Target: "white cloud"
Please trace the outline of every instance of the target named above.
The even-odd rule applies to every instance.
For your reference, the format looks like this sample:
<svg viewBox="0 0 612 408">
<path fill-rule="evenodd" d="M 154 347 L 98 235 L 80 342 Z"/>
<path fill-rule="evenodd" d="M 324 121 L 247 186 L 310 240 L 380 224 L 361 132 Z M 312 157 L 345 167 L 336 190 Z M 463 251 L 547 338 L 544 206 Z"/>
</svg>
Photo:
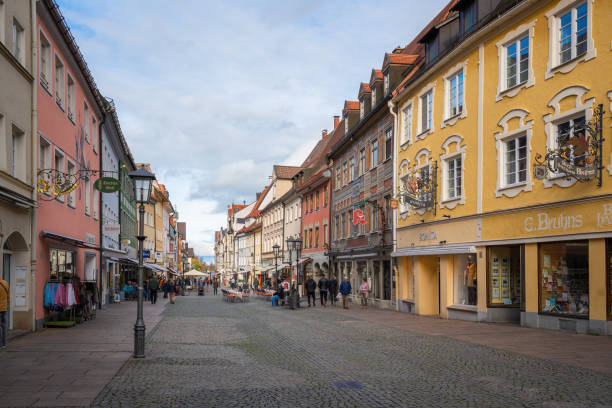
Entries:
<svg viewBox="0 0 612 408">
<path fill-rule="evenodd" d="M 447 2 L 439 0 L 424 2 L 359 1 L 331 2 L 318 0 L 282 2 L 272 1 L 236 1 L 228 2 L 185 0 L 169 2 L 165 0 L 106 2 L 84 2 L 77 0 L 60 0 L 59 2 L 102 93 L 115 101 L 123 129 L 136 160 L 149 163 L 169 190 L 173 201 L 188 229 L 187 239 L 200 255 L 211 255 L 213 232 L 225 222 L 225 207 L 232 202 L 251 201 L 266 184 L 273 164 L 300 164 L 321 136 L 321 129 L 332 127 L 332 116 L 340 113 L 345 99 L 356 99 L 359 83 L 368 80 L 371 68 L 380 68 L 384 54 L 398 45 L 405 45 Z"/>
</svg>

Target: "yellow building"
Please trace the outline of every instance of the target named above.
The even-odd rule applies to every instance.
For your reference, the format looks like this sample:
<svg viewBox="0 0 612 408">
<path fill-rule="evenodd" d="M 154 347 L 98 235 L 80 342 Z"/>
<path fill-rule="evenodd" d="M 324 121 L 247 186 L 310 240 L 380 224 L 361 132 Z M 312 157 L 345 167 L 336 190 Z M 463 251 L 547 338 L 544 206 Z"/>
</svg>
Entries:
<svg viewBox="0 0 612 408">
<path fill-rule="evenodd" d="M 472 1 L 452 1 L 416 39 L 423 45 L 422 67 L 396 89 L 391 103 L 395 109 L 397 134 L 395 164 L 395 189 L 399 202 L 395 249 L 398 309 L 447 318 L 494 321 L 520 320 L 524 326 L 612 334 L 611 310 L 612 286 L 609 261 L 612 254 L 612 140 L 610 115 L 597 112 L 612 109 L 612 82 L 606 74 L 612 61 L 610 1 L 574 0 Z"/>
</svg>

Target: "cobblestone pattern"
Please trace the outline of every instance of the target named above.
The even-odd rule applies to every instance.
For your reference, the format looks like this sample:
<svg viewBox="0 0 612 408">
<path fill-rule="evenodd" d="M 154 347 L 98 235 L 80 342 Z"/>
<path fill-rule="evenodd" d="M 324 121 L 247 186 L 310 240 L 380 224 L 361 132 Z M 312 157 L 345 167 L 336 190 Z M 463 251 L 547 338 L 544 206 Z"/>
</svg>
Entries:
<svg viewBox="0 0 612 408">
<path fill-rule="evenodd" d="M 129 360 L 96 399 L 94 406 L 105 407 L 200 406 L 205 407 L 275 407 L 280 406 L 303 407 L 401 407 L 485 407 L 597 407 L 612 406 L 612 378 L 604 374 L 438 336 L 429 336 L 349 318 L 339 313 L 320 312 L 307 309 L 293 311 L 282 308 L 271 308 L 269 304 L 255 300 L 247 304 L 227 304 L 218 297 L 179 297 L 176 304 L 168 307 L 160 324 L 149 334 L 146 360 Z M 358 381 L 363 387 L 357 389 L 337 388 L 330 383 L 338 381 Z"/>
</svg>

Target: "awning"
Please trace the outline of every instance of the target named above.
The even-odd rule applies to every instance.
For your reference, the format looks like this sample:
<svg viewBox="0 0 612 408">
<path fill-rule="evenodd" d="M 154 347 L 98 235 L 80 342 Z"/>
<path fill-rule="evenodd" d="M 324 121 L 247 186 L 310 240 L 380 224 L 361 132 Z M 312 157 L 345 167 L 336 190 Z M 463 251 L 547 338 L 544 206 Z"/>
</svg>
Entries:
<svg viewBox="0 0 612 408">
<path fill-rule="evenodd" d="M 392 257 L 415 256 L 454 254 L 476 253 L 476 246 L 443 245 L 445 246 L 437 246 L 415 247 L 405 248 L 399 249 L 391 254 Z"/>
<path fill-rule="evenodd" d="M 41 233 L 42 237 L 50 239 L 70 245 L 82 248 L 97 248 L 85 243 L 84 241 L 74 238 L 58 234 L 43 230 Z"/>
<path fill-rule="evenodd" d="M 303 257 L 305 258 L 300 258 L 298 262 L 297 263 L 298 266 L 312 261 L 312 258 L 308 257 Z M 289 266 L 294 267 L 296 266 L 296 262 L 294 262 Z"/>
<path fill-rule="evenodd" d="M 356 254 L 346 255 L 342 255 L 337 257 L 337 259 L 341 260 L 346 259 L 360 258 L 367 257 L 374 257 L 379 255 L 379 254 L 375 252 L 373 253 Z"/>
<path fill-rule="evenodd" d="M 138 265 L 138 260 L 125 256 L 119 256 L 118 259 L 120 263 L 124 263 Z"/>
</svg>

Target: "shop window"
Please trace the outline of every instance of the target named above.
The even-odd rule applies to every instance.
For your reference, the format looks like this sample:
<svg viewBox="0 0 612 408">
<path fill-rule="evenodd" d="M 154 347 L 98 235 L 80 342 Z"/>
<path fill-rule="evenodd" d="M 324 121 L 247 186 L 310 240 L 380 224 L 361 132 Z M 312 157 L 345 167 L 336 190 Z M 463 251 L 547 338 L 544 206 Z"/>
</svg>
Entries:
<svg viewBox="0 0 612 408">
<path fill-rule="evenodd" d="M 378 261 L 374 261 L 373 264 L 373 275 L 372 284 L 370 285 L 370 289 L 373 295 L 373 297 L 378 299 L 381 298 L 381 287 L 380 282 L 381 278 L 380 269 L 380 262 Z"/>
<path fill-rule="evenodd" d="M 521 298 L 521 246 L 501 247 L 490 247 L 488 257 L 488 300 L 490 306 L 520 306 Z"/>
<path fill-rule="evenodd" d="M 540 298 L 540 312 L 583 317 L 588 317 L 589 309 L 589 293 L 588 256 L 588 241 L 577 241 L 573 242 L 553 243 L 540 244 L 539 248 L 541 293 Z"/>
<path fill-rule="evenodd" d="M 85 254 L 84 276 L 84 280 L 88 282 L 93 282 L 97 280 L 96 256 L 95 254 Z"/>
<path fill-rule="evenodd" d="M 74 256 L 73 252 L 59 249 L 50 249 L 50 272 L 49 277 L 50 281 L 60 281 L 69 279 L 73 276 L 75 271 L 73 262 Z"/>
<path fill-rule="evenodd" d="M 454 304 L 476 306 L 477 304 L 477 271 L 476 258 L 474 254 L 453 255 L 454 292 Z"/>
</svg>

